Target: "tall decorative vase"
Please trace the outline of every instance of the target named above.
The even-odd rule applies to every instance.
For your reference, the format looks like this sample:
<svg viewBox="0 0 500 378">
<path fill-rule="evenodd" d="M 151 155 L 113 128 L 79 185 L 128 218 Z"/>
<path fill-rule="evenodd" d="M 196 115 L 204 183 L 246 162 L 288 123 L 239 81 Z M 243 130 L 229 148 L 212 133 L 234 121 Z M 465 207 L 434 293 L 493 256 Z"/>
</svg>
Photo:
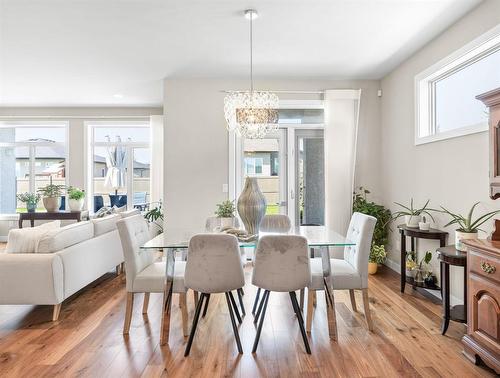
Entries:
<svg viewBox="0 0 500 378">
<path fill-rule="evenodd" d="M 258 233 L 260 223 L 265 214 L 266 208 L 266 200 L 258 185 L 257 178 L 247 177 L 245 183 L 243 190 L 237 202 L 237 206 L 238 212 L 247 232 L 251 235 L 254 235 Z"/>
</svg>

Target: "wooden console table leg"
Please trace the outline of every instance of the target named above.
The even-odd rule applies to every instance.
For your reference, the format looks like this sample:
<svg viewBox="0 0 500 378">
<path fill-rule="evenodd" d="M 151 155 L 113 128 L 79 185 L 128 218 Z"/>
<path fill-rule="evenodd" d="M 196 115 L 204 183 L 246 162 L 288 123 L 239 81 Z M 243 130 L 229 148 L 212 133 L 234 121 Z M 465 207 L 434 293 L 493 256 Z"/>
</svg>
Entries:
<svg viewBox="0 0 500 378">
<path fill-rule="evenodd" d="M 443 318 L 441 331 L 443 336 L 445 334 L 448 328 L 450 319 L 450 293 L 449 270 L 449 264 L 441 262 L 442 269 L 441 269 L 444 275 L 442 278 L 442 282 L 443 302 L 442 300 L 443 306 Z"/>
<path fill-rule="evenodd" d="M 401 284 L 401 293 L 404 293 L 406 281 L 406 237 L 402 231 L 401 234 L 401 259 L 400 266 L 401 276 L 400 274 L 401 281 L 400 286 Z"/>
</svg>

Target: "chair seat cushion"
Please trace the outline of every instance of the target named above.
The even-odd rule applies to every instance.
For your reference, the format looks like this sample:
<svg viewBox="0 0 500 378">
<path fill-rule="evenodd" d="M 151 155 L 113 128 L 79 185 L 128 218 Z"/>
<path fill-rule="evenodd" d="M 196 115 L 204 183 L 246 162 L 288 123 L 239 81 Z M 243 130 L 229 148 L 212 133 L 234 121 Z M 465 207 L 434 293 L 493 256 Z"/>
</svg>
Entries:
<svg viewBox="0 0 500 378">
<path fill-rule="evenodd" d="M 334 289 L 362 289 L 362 284 L 361 277 L 353 267 L 347 261 L 340 259 L 330 259 L 332 280 Z M 309 288 L 313 290 L 323 290 L 324 287 L 323 282 L 323 277 L 322 258 L 313 258 L 310 263 L 312 279 Z"/>
<path fill-rule="evenodd" d="M 166 265 L 165 260 L 161 262 L 156 262 L 146 267 L 144 270 L 137 274 L 133 284 L 133 292 L 151 292 L 162 293 L 164 289 L 166 273 Z M 182 293 L 186 292 L 184 281 L 184 275 L 186 262 L 182 261 L 176 261 L 175 265 L 173 291 L 175 293 Z"/>
</svg>

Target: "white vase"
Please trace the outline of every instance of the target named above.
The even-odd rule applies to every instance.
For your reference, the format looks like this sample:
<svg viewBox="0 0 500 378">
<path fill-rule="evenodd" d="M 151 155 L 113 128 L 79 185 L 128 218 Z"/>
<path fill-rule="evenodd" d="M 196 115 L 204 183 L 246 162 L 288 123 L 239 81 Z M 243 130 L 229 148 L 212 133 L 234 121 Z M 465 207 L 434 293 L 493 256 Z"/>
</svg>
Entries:
<svg viewBox="0 0 500 378">
<path fill-rule="evenodd" d="M 456 230 L 455 233 L 455 248 L 460 251 L 464 252 L 468 251 L 466 245 L 461 242 L 462 240 L 471 239 L 477 239 L 478 237 L 478 232 L 470 233 L 463 232 Z"/>
<path fill-rule="evenodd" d="M 74 212 L 83 210 L 84 200 L 83 198 L 78 200 L 74 199 L 69 199 L 68 203 L 70 211 Z"/>
<path fill-rule="evenodd" d="M 419 222 L 418 225 L 419 229 L 425 231 L 429 231 L 430 229 L 430 222 Z"/>
<path fill-rule="evenodd" d="M 407 227 L 413 228 L 417 228 L 419 227 L 419 223 L 421 219 L 421 216 L 419 215 L 405 215 L 405 222 Z"/>
<path fill-rule="evenodd" d="M 61 203 L 61 197 L 43 197 L 42 201 L 45 208 L 47 212 L 56 212 L 59 210 Z"/>
<path fill-rule="evenodd" d="M 221 217 L 219 218 L 220 222 L 220 227 L 221 229 L 232 228 L 234 224 L 234 218 L 232 217 Z"/>
</svg>

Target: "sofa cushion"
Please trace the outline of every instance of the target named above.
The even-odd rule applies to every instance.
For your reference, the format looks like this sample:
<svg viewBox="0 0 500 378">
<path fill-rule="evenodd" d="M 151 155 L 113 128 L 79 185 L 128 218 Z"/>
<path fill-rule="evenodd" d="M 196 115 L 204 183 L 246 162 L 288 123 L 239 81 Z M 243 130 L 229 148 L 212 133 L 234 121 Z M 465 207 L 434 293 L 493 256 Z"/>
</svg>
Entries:
<svg viewBox="0 0 500 378">
<path fill-rule="evenodd" d="M 83 222 L 79 222 L 63 227 L 59 229 L 50 231 L 39 240 L 35 252 L 38 253 L 52 253 L 63 249 L 94 237 L 94 225 L 89 221 L 85 221 Z"/>
<path fill-rule="evenodd" d="M 139 210 L 135 208 L 130 210 L 119 212 L 119 213 L 123 219 L 124 218 L 125 218 L 140 214 L 141 214 L 140 210 Z"/>
<path fill-rule="evenodd" d="M 57 221 L 48 222 L 36 227 L 29 228 L 15 229 L 9 231 L 7 245 L 4 253 L 35 253 L 36 247 L 39 240 L 47 233 L 52 230 L 60 228 L 60 220 L 55 220 Z"/>
<path fill-rule="evenodd" d="M 121 218 L 120 214 L 114 214 L 102 218 L 98 218 L 91 220 L 92 223 L 94 227 L 94 236 L 96 237 L 106 233 L 109 232 L 113 231 L 117 229 L 116 222 L 121 219 Z"/>
</svg>

